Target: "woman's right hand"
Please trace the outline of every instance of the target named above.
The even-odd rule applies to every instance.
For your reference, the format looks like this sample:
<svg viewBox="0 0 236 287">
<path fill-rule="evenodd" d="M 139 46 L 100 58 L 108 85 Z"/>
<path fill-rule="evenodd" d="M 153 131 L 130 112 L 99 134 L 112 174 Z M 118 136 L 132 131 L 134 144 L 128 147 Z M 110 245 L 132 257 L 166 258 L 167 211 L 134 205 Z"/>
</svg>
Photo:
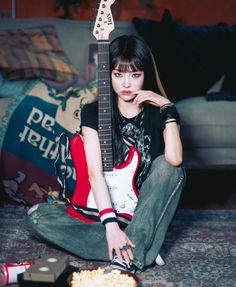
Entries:
<svg viewBox="0 0 236 287">
<path fill-rule="evenodd" d="M 119 260 L 122 261 L 124 260 L 129 263 L 129 262 L 133 260 L 134 256 L 133 255 L 132 248 L 135 248 L 135 245 L 128 237 L 120 228 L 117 222 L 111 222 L 106 224 L 106 235 L 108 246 L 108 251 L 110 260 L 112 260 L 114 253 L 117 255 Z M 126 250 L 121 248 L 125 246 L 129 246 L 130 247 Z"/>
</svg>

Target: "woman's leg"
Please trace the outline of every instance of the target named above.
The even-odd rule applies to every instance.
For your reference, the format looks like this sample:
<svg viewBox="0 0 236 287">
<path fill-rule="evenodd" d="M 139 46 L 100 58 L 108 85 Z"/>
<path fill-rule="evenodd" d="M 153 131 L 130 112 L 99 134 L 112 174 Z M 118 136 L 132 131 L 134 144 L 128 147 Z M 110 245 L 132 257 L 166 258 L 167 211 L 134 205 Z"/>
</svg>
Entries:
<svg viewBox="0 0 236 287">
<path fill-rule="evenodd" d="M 104 226 L 100 222 L 96 223 L 85 223 L 77 219 L 72 217 L 66 213 L 66 206 L 55 204 L 42 203 L 34 206 L 28 211 L 27 222 L 32 231 L 35 235 L 60 247 L 76 255 L 86 259 L 101 260 L 109 261 L 107 248 L 107 244 Z"/>
<path fill-rule="evenodd" d="M 134 258 L 134 263 L 140 270 L 153 263 L 157 256 L 164 240 L 167 230 L 176 210 L 185 181 L 185 170 L 181 167 L 176 167 L 172 166 L 165 160 L 164 156 L 160 156 L 154 160 L 147 178 L 144 182 L 140 190 L 138 204 L 135 211 L 134 216 L 130 224 L 126 227 L 125 232 L 136 245 L 133 251 L 135 259 Z"/>
</svg>

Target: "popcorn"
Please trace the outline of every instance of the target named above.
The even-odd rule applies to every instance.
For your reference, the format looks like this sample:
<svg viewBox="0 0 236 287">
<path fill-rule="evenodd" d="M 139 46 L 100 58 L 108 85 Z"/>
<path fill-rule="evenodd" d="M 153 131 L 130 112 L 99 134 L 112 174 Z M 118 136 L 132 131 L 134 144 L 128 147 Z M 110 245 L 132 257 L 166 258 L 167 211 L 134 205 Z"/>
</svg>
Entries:
<svg viewBox="0 0 236 287">
<path fill-rule="evenodd" d="M 80 272 L 73 272 L 72 276 L 71 287 L 125 287 L 136 287 L 137 285 L 133 277 L 130 276 L 126 274 L 121 274 L 123 273 L 119 270 L 112 270 L 108 273 L 103 269 L 99 267 L 97 270 L 84 270 Z"/>
</svg>

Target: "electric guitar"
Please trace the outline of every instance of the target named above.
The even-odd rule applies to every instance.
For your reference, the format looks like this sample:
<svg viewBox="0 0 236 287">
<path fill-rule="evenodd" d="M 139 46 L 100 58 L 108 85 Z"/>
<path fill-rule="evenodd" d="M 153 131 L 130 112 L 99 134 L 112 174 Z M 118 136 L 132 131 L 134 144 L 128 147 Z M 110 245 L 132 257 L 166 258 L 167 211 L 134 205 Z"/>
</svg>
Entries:
<svg viewBox="0 0 236 287">
<path fill-rule="evenodd" d="M 101 0 L 94 27 L 93 34 L 97 40 L 98 46 L 98 132 L 101 150 L 104 175 L 110 194 L 113 207 L 117 214 L 118 219 L 124 222 L 131 220 L 138 198 L 138 192 L 135 186 L 135 177 L 139 166 L 140 160 L 139 152 L 136 147 L 131 147 L 127 159 L 121 165 L 113 166 L 112 140 L 111 111 L 111 88 L 110 75 L 109 52 L 109 34 L 115 28 L 111 11 L 111 6 L 116 0 Z M 82 137 L 78 134 L 74 134 L 70 141 L 70 150 L 76 173 L 76 186 L 69 205 L 67 209 L 68 214 L 85 222 L 93 222 L 99 220 L 98 211 L 90 184 L 88 178 L 88 171 Z"/>
</svg>

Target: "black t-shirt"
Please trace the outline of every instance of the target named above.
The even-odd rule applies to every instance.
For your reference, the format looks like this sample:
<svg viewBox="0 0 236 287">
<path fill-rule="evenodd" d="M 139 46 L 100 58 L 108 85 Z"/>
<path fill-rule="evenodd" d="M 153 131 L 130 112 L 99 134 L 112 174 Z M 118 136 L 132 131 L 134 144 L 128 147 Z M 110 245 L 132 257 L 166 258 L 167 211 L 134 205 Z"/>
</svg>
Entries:
<svg viewBox="0 0 236 287">
<path fill-rule="evenodd" d="M 128 153 L 130 146 L 135 145 L 139 151 L 141 158 L 141 162 L 138 173 L 136 179 L 136 185 L 138 189 L 140 188 L 147 175 L 153 160 L 164 152 L 163 129 L 160 117 L 160 108 L 152 105 L 144 105 L 144 110 L 134 118 L 128 119 L 121 115 L 119 115 L 119 121 L 123 140 L 126 146 L 126 153 Z M 93 129 L 98 130 L 98 102 L 93 102 L 95 103 L 88 104 L 83 107 L 81 114 L 81 126 L 89 127 Z"/>
</svg>

